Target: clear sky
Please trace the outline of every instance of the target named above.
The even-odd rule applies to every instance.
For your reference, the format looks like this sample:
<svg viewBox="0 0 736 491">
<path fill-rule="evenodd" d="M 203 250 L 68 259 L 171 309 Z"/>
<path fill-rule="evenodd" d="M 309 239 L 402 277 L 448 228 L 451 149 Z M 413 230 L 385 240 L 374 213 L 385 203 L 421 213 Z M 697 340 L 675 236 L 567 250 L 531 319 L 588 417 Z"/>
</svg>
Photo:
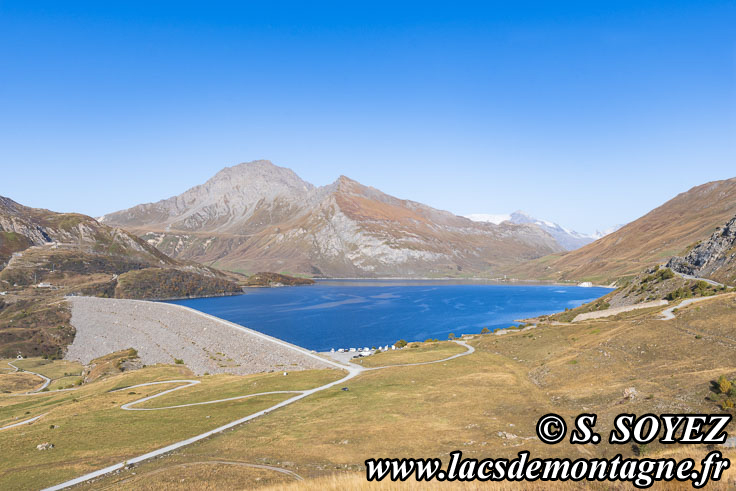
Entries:
<svg viewBox="0 0 736 491">
<path fill-rule="evenodd" d="M 0 194 L 30 206 L 98 215 L 177 194 L 204 181 L 224 166 L 264 158 L 295 170 L 302 178 L 321 186 L 343 174 L 391 194 L 462 214 L 510 212 L 519 209 L 584 232 L 635 219 L 678 193 L 703 182 L 736 176 L 736 1 L 456 2 L 236 2 L 0 2 Z"/>
</svg>

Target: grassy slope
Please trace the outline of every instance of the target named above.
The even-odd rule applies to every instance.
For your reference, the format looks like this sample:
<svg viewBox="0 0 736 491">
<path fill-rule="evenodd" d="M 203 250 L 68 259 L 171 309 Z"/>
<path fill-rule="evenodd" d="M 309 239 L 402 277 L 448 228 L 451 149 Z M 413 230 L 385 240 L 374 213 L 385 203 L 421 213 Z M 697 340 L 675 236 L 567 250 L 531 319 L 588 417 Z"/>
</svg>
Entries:
<svg viewBox="0 0 736 491">
<path fill-rule="evenodd" d="M 704 184 L 681 194 L 642 217 L 619 230 L 580 249 L 566 253 L 548 256 L 511 268 L 507 271 L 510 275 L 522 278 L 580 281 L 585 280 L 602 283 L 607 283 L 623 276 L 635 274 L 652 265 L 664 262 L 671 256 L 680 254 L 697 241 L 707 239 L 716 228 L 724 224 L 736 214 L 736 178 Z"/>
<path fill-rule="evenodd" d="M 198 387 L 183 390 L 150 402 L 150 406 L 203 401 L 236 395 L 276 390 L 294 390 L 315 387 L 340 377 L 343 373 L 333 370 L 315 370 L 290 373 L 288 377 L 279 374 L 263 374 L 243 377 L 222 375 L 209 377 L 193 377 L 185 367 L 155 366 L 132 372 L 127 372 L 83 386 L 77 390 L 20 397 L 0 396 L 0 426 L 45 413 L 44 417 L 32 425 L 0 432 L 0 445 L 3 449 L 3 458 L 0 464 L 0 489 L 39 488 L 50 485 L 203 432 L 272 405 L 291 396 L 287 394 L 270 395 L 210 405 L 159 411 L 155 413 L 122 411 L 120 405 L 174 386 L 144 387 L 112 393 L 113 389 L 158 380 L 193 378 L 203 381 Z M 55 445 L 54 451 L 38 452 L 35 445 L 48 441 Z"/>
<path fill-rule="evenodd" d="M 446 358 L 465 351 L 465 348 L 454 343 L 447 341 L 448 342 L 425 343 L 411 343 L 405 348 L 399 351 L 389 351 L 373 355 L 369 357 L 354 359 L 355 363 L 365 367 L 377 367 L 389 365 L 420 363 Z"/>
<path fill-rule="evenodd" d="M 163 460 L 142 465 L 136 469 L 138 476 L 184 463 L 223 459 L 270 464 L 289 468 L 308 478 L 346 471 L 359 472 L 366 457 L 446 457 L 448 452 L 459 448 L 467 457 L 511 457 L 521 450 L 530 450 L 534 456 L 556 456 L 633 455 L 632 447 L 603 444 L 596 446 L 545 445 L 533 438 L 535 422 L 542 415 L 554 411 L 571 420 L 583 410 L 599 414 L 598 431 L 607 436 L 616 413 L 720 412 L 708 398 L 710 382 L 722 374 L 732 377 L 736 374 L 736 295 L 726 294 L 681 310 L 674 321 L 657 321 L 651 312 L 631 313 L 618 320 L 543 327 L 502 336 L 484 335 L 471 342 L 478 352 L 445 363 L 368 372 L 349 382 L 349 391 L 327 390 L 230 432 L 193 446 Z M 630 400 L 623 397 L 624 390 L 633 386 L 639 395 Z M 404 351 L 383 356 L 386 362 L 406 356 Z M 649 452 L 659 452 L 664 449 L 659 443 L 650 445 Z M 499 432 L 512 433 L 520 438 L 505 439 Z M 108 484 L 122 477 L 106 478 Z"/>
</svg>

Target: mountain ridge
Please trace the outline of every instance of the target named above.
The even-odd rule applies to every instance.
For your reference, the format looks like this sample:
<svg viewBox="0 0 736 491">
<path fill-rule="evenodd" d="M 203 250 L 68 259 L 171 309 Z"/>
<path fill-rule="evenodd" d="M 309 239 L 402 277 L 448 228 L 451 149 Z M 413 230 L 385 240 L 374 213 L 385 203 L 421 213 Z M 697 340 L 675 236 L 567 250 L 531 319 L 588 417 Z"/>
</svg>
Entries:
<svg viewBox="0 0 736 491">
<path fill-rule="evenodd" d="M 558 244 L 565 250 L 574 250 L 590 243 L 618 229 L 622 225 L 617 225 L 601 231 L 597 230 L 595 234 L 585 234 L 574 231 L 553 222 L 547 220 L 536 218 L 521 210 L 518 210 L 510 214 L 473 214 L 465 216 L 473 221 L 486 222 L 497 224 L 508 222 L 519 224 L 535 224 L 554 237 Z"/>
<path fill-rule="evenodd" d="M 681 193 L 634 221 L 627 224 L 620 229 L 594 242 L 574 251 L 546 256 L 508 269 L 505 273 L 520 278 L 530 278 L 557 281 L 590 281 L 607 284 L 624 277 L 636 275 L 645 269 L 665 262 L 674 256 L 683 254 L 697 242 L 708 239 L 715 230 L 736 215 L 736 177 L 702 184 Z"/>
<path fill-rule="evenodd" d="M 453 276 L 471 274 L 492 274 L 500 267 L 562 250 L 548 233 L 529 225 L 505 224 L 501 225 L 483 224 L 413 201 L 394 197 L 344 176 L 325 186 L 316 187 L 304 181 L 290 170 L 263 160 L 240 164 L 222 170 L 205 183 L 176 196 L 105 215 L 101 222 L 127 228 L 172 257 L 190 259 L 226 269 L 244 272 L 267 270 L 326 276 Z"/>
</svg>

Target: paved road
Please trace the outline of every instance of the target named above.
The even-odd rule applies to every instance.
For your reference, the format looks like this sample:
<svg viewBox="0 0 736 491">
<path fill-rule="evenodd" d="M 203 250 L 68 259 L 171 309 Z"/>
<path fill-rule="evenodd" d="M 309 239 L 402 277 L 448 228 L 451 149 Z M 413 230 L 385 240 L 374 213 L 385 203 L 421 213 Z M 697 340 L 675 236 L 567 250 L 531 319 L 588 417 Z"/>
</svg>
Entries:
<svg viewBox="0 0 736 491">
<path fill-rule="evenodd" d="M 134 411 L 151 411 L 171 409 L 212 404 L 237 400 L 263 395 L 280 394 L 301 394 L 305 391 L 277 391 L 256 393 L 209 401 L 170 406 L 151 408 L 135 408 L 135 406 L 151 400 L 179 390 L 191 387 L 200 383 L 198 380 L 184 380 L 173 380 L 154 382 L 135 385 L 118 389 L 111 392 L 116 392 L 128 390 L 135 388 L 165 384 L 184 383 L 184 384 L 162 392 L 122 405 L 120 409 Z"/>
<path fill-rule="evenodd" d="M 186 385 L 173 388 L 156 395 L 148 397 L 123 405 L 121 409 L 132 410 L 149 410 L 168 409 L 203 404 L 211 404 L 241 398 L 278 393 L 295 393 L 298 394 L 272 406 L 191 438 L 187 439 L 87 474 L 48 488 L 44 491 L 59 490 L 94 479 L 124 468 L 127 465 L 136 464 L 187 446 L 221 432 L 257 418 L 316 393 L 344 383 L 363 372 L 396 367 L 425 365 L 444 362 L 473 353 L 475 349 L 462 341 L 454 341 L 466 348 L 466 351 L 440 360 L 425 362 L 393 365 L 381 367 L 364 368 L 353 364 L 345 365 L 322 357 L 286 342 L 282 342 L 283 346 L 296 350 L 348 372 L 346 376 L 338 380 L 319 387 L 302 391 L 292 391 L 270 392 L 240 396 L 233 398 L 160 408 L 150 409 L 133 408 L 133 406 L 174 391 L 194 386 L 199 381 L 189 380 L 178 380 L 164 381 L 134 386 L 138 387 L 157 384 L 174 383 L 185 383 Z M 215 317 L 203 314 L 231 327 L 238 328 L 237 325 L 221 320 Z M 128 387 L 120 390 L 127 390 L 134 387 Z"/>
<path fill-rule="evenodd" d="M 28 392 L 19 394 L 9 394 L 12 396 L 18 396 L 29 395 L 39 393 L 51 383 L 51 379 L 48 378 L 38 373 L 32 372 L 24 369 L 24 372 L 40 377 L 44 381 L 43 385 L 39 388 L 33 391 Z M 0 431 L 6 430 L 26 424 L 30 424 L 36 421 L 48 413 L 44 413 L 44 414 L 31 418 L 15 423 L 1 427 L 0 426 Z M 15 371 L 10 373 L 16 373 L 21 370 L 11 362 L 7 362 Z"/>
<path fill-rule="evenodd" d="M 0 431 L 24 425 L 25 424 L 30 424 L 34 422 L 47 414 L 48 413 L 44 413 L 44 414 L 12 424 L 6 426 L 0 427 Z"/>
<path fill-rule="evenodd" d="M 681 273 L 674 271 L 673 271 L 675 274 L 685 279 L 691 280 L 702 281 L 703 281 L 713 286 L 720 287 L 726 286 L 724 284 L 708 279 L 694 276 Z"/>
<path fill-rule="evenodd" d="M 609 317 L 622 313 L 640 309 L 663 306 L 668 304 L 668 300 L 658 300 L 626 306 L 609 308 L 605 310 L 582 313 L 577 315 L 572 321 L 573 323 L 588 320 Z"/>
<path fill-rule="evenodd" d="M 715 298 L 712 296 L 707 297 L 702 297 L 686 299 L 676 305 L 664 310 L 660 314 L 660 320 L 670 320 L 675 319 L 674 310 L 678 309 L 683 308 L 691 304 L 710 299 Z"/>
<path fill-rule="evenodd" d="M 26 395 L 43 391 L 43 389 L 47 388 L 52 380 L 38 373 L 26 370 L 23 370 L 25 373 L 29 373 L 37 376 L 41 378 L 44 382 L 42 386 L 38 389 L 21 394 L 13 394 L 16 395 Z M 19 372 L 21 369 L 15 366 L 12 362 L 8 362 L 8 365 L 15 369 L 15 372 Z"/>
</svg>

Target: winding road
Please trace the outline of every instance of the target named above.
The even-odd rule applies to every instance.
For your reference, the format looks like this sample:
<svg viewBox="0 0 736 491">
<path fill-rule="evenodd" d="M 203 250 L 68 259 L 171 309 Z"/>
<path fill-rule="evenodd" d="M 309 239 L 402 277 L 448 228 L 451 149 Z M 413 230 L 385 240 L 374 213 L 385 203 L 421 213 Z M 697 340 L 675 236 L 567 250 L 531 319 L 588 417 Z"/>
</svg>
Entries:
<svg viewBox="0 0 736 491">
<path fill-rule="evenodd" d="M 17 395 L 27 395 L 35 393 L 39 393 L 49 386 L 52 381 L 51 379 L 45 376 L 38 373 L 23 369 L 23 372 L 38 376 L 44 381 L 43 385 L 38 389 L 21 394 L 14 394 Z M 12 373 L 15 373 L 22 371 L 11 362 L 6 363 L 16 371 Z"/>
<path fill-rule="evenodd" d="M 216 403 L 270 394 L 297 394 L 292 397 L 278 403 L 268 408 L 246 416 L 214 429 L 187 439 L 87 474 L 45 489 L 44 491 L 60 490 L 94 479 L 124 468 L 129 465 L 136 464 L 162 455 L 189 445 L 244 423 L 250 421 L 316 393 L 346 382 L 364 372 L 399 367 L 427 365 L 444 362 L 471 354 L 476 350 L 463 341 L 455 340 L 454 342 L 465 347 L 466 351 L 440 360 L 366 368 L 352 364 L 346 365 L 324 358 L 301 348 L 284 342 L 283 345 L 348 372 L 345 377 L 316 388 L 300 391 L 275 391 L 251 394 L 224 399 L 158 408 L 136 408 L 135 406 L 178 390 L 185 389 L 201 383 L 196 380 L 173 380 L 148 383 L 122 388 L 117 390 L 127 390 L 137 387 L 177 383 L 184 384 L 150 396 L 122 405 L 120 409 L 135 411 L 146 411 L 170 409 L 199 405 Z"/>
<path fill-rule="evenodd" d="M 52 380 L 38 373 L 25 370 L 23 372 L 38 376 L 44 381 L 43 385 L 39 388 L 30 392 L 15 394 L 9 394 L 12 396 L 21 396 L 41 393 L 41 391 L 49 386 Z M 38 416 L 8 425 L 0 427 L 0 431 L 9 429 L 27 424 L 31 424 L 47 414 L 47 412 Z M 13 368 L 15 373 L 22 371 L 11 362 L 6 363 Z"/>
<path fill-rule="evenodd" d="M 667 309 L 663 310 L 660 314 L 660 320 L 670 320 L 675 319 L 674 311 L 685 307 L 691 304 L 710 299 L 715 298 L 712 296 L 705 296 L 707 297 L 702 297 L 686 299 L 675 305 Z"/>
<path fill-rule="evenodd" d="M 698 277 L 678 272 L 673 270 L 674 273 L 684 279 L 699 281 L 703 281 L 713 286 L 720 287 L 724 287 L 725 285 L 716 281 L 705 278 Z"/>
</svg>

